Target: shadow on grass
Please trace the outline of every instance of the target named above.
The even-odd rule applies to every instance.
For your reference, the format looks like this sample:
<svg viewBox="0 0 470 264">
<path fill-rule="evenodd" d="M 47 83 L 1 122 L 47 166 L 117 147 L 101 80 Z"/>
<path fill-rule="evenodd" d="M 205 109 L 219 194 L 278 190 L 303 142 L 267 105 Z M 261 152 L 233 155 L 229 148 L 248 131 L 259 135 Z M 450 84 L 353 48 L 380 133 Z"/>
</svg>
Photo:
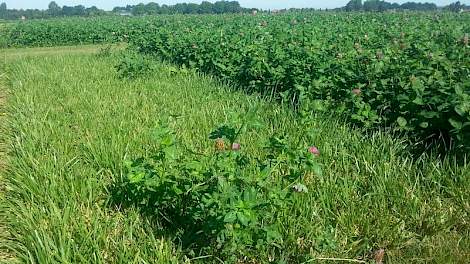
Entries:
<svg viewBox="0 0 470 264">
<path fill-rule="evenodd" d="M 458 166 L 465 166 L 467 163 L 468 154 L 470 150 L 470 135 L 459 142 L 454 139 L 451 134 L 444 131 L 434 131 L 427 136 L 420 136 L 412 137 L 409 141 L 409 150 L 412 157 L 416 160 L 424 155 L 433 156 L 442 161 L 446 159 L 455 161 Z"/>
<path fill-rule="evenodd" d="M 179 245 L 186 254 L 198 256 L 204 255 L 209 253 L 211 248 L 215 246 L 217 234 L 209 230 L 220 230 L 223 224 L 219 221 L 212 221 L 203 215 L 197 220 L 190 216 L 193 212 L 186 206 L 189 201 L 185 202 L 186 198 L 182 193 L 182 202 L 176 202 L 164 208 L 157 205 L 157 196 L 163 194 L 164 190 L 156 189 L 152 191 L 153 195 L 150 197 L 145 197 L 135 194 L 135 189 L 128 186 L 131 186 L 122 177 L 121 180 L 117 181 L 108 188 L 110 196 L 107 202 L 108 206 L 116 210 L 125 211 L 129 209 L 137 209 L 142 216 L 148 220 L 154 227 L 154 232 L 160 236 L 164 236 L 172 240 L 175 244 Z"/>
</svg>

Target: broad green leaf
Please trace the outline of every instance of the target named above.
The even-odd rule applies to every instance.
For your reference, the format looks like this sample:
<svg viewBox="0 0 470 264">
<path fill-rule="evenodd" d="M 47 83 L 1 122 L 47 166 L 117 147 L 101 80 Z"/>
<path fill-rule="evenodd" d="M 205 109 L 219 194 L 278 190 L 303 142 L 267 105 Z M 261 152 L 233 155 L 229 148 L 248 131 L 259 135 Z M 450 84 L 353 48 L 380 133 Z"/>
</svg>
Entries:
<svg viewBox="0 0 470 264">
<path fill-rule="evenodd" d="M 128 180 L 129 178 L 130 183 L 137 183 L 142 182 L 143 178 L 144 180 L 145 174 L 144 172 L 136 172 L 138 173 L 133 173 L 128 175 Z"/>
<path fill-rule="evenodd" d="M 448 120 L 451 125 L 456 129 L 461 130 L 463 127 L 463 123 L 459 121 L 455 120 L 451 118 Z"/>
<path fill-rule="evenodd" d="M 403 128 L 404 126 L 405 128 L 407 124 L 407 120 L 406 119 L 402 117 L 398 117 L 397 120 L 398 125 Z"/>
<path fill-rule="evenodd" d="M 461 117 L 465 116 L 466 112 L 464 108 L 464 106 L 458 105 L 454 107 L 454 109 L 458 115 L 463 116 Z"/>
<path fill-rule="evenodd" d="M 242 212 L 237 212 L 237 218 L 240 223 L 244 226 L 248 226 L 249 222 L 249 218 Z"/>
</svg>

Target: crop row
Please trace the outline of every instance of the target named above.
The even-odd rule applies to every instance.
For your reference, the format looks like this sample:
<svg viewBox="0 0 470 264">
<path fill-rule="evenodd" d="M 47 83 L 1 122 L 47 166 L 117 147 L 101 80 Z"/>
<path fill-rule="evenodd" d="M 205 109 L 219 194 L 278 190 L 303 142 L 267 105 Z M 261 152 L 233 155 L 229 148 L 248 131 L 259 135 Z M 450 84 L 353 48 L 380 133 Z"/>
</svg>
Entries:
<svg viewBox="0 0 470 264">
<path fill-rule="evenodd" d="M 137 19 L 133 19 L 122 17 L 107 17 L 103 18 L 74 18 L 26 21 L 10 24 L 6 42 L 3 46 L 18 47 L 51 46 L 88 44 L 111 43 L 125 41 L 128 33 L 135 25 L 135 23 L 142 23 Z"/>
<path fill-rule="evenodd" d="M 369 14 L 299 13 L 273 16 L 218 16 L 176 17 L 134 29 L 130 38 L 131 46 L 143 54 L 150 54 L 177 64 L 189 66 L 231 82 L 248 91 L 270 95 L 278 99 L 288 100 L 304 110 L 335 111 L 346 115 L 354 122 L 368 127 L 391 126 L 423 138 L 447 138 L 459 145 L 468 145 L 470 128 L 470 47 L 467 39 L 470 28 L 470 15 L 409 13 L 403 14 Z"/>
</svg>

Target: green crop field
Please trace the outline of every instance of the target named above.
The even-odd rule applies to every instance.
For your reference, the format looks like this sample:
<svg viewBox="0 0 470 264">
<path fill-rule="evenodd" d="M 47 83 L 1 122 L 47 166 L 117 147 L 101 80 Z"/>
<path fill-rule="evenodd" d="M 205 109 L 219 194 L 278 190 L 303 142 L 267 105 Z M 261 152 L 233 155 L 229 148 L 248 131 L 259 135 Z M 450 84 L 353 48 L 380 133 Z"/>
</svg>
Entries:
<svg viewBox="0 0 470 264">
<path fill-rule="evenodd" d="M 79 44 L 92 44 L 116 42 L 123 41 L 127 32 L 132 28 L 135 22 L 142 22 L 137 19 L 133 20 L 117 17 L 109 17 L 105 18 L 72 18 L 41 20 L 24 21 L 10 25 L 10 32 L 8 32 L 8 40 L 6 45 L 12 47 L 52 46 Z"/>
<path fill-rule="evenodd" d="M 470 15 L 444 13 L 368 13 L 295 12 L 283 14 L 114 17 L 35 20 L 0 25 L 0 82 L 0 263 L 467 263 L 470 258 L 470 165 L 468 161 L 470 122 Z"/>
</svg>

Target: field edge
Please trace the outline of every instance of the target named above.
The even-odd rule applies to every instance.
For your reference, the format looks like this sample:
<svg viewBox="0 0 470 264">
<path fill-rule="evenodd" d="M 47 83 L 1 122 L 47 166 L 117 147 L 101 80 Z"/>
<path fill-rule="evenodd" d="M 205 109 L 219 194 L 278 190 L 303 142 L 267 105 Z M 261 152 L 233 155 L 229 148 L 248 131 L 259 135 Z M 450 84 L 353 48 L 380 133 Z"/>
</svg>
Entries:
<svg viewBox="0 0 470 264">
<path fill-rule="evenodd" d="M 7 82 L 7 77 L 5 71 L 0 75 L 0 201 L 4 199 L 4 196 L 6 189 L 4 178 L 6 176 L 7 166 L 8 141 L 7 114 L 7 98 L 8 94 L 6 82 Z M 10 263 L 15 262 L 12 253 L 8 251 L 4 245 L 5 241 L 8 241 L 8 232 L 6 226 L 6 221 L 2 220 L 3 217 L 0 213 L 0 263 Z M 5 65 L 0 62 L 0 69 L 4 69 Z"/>
</svg>

